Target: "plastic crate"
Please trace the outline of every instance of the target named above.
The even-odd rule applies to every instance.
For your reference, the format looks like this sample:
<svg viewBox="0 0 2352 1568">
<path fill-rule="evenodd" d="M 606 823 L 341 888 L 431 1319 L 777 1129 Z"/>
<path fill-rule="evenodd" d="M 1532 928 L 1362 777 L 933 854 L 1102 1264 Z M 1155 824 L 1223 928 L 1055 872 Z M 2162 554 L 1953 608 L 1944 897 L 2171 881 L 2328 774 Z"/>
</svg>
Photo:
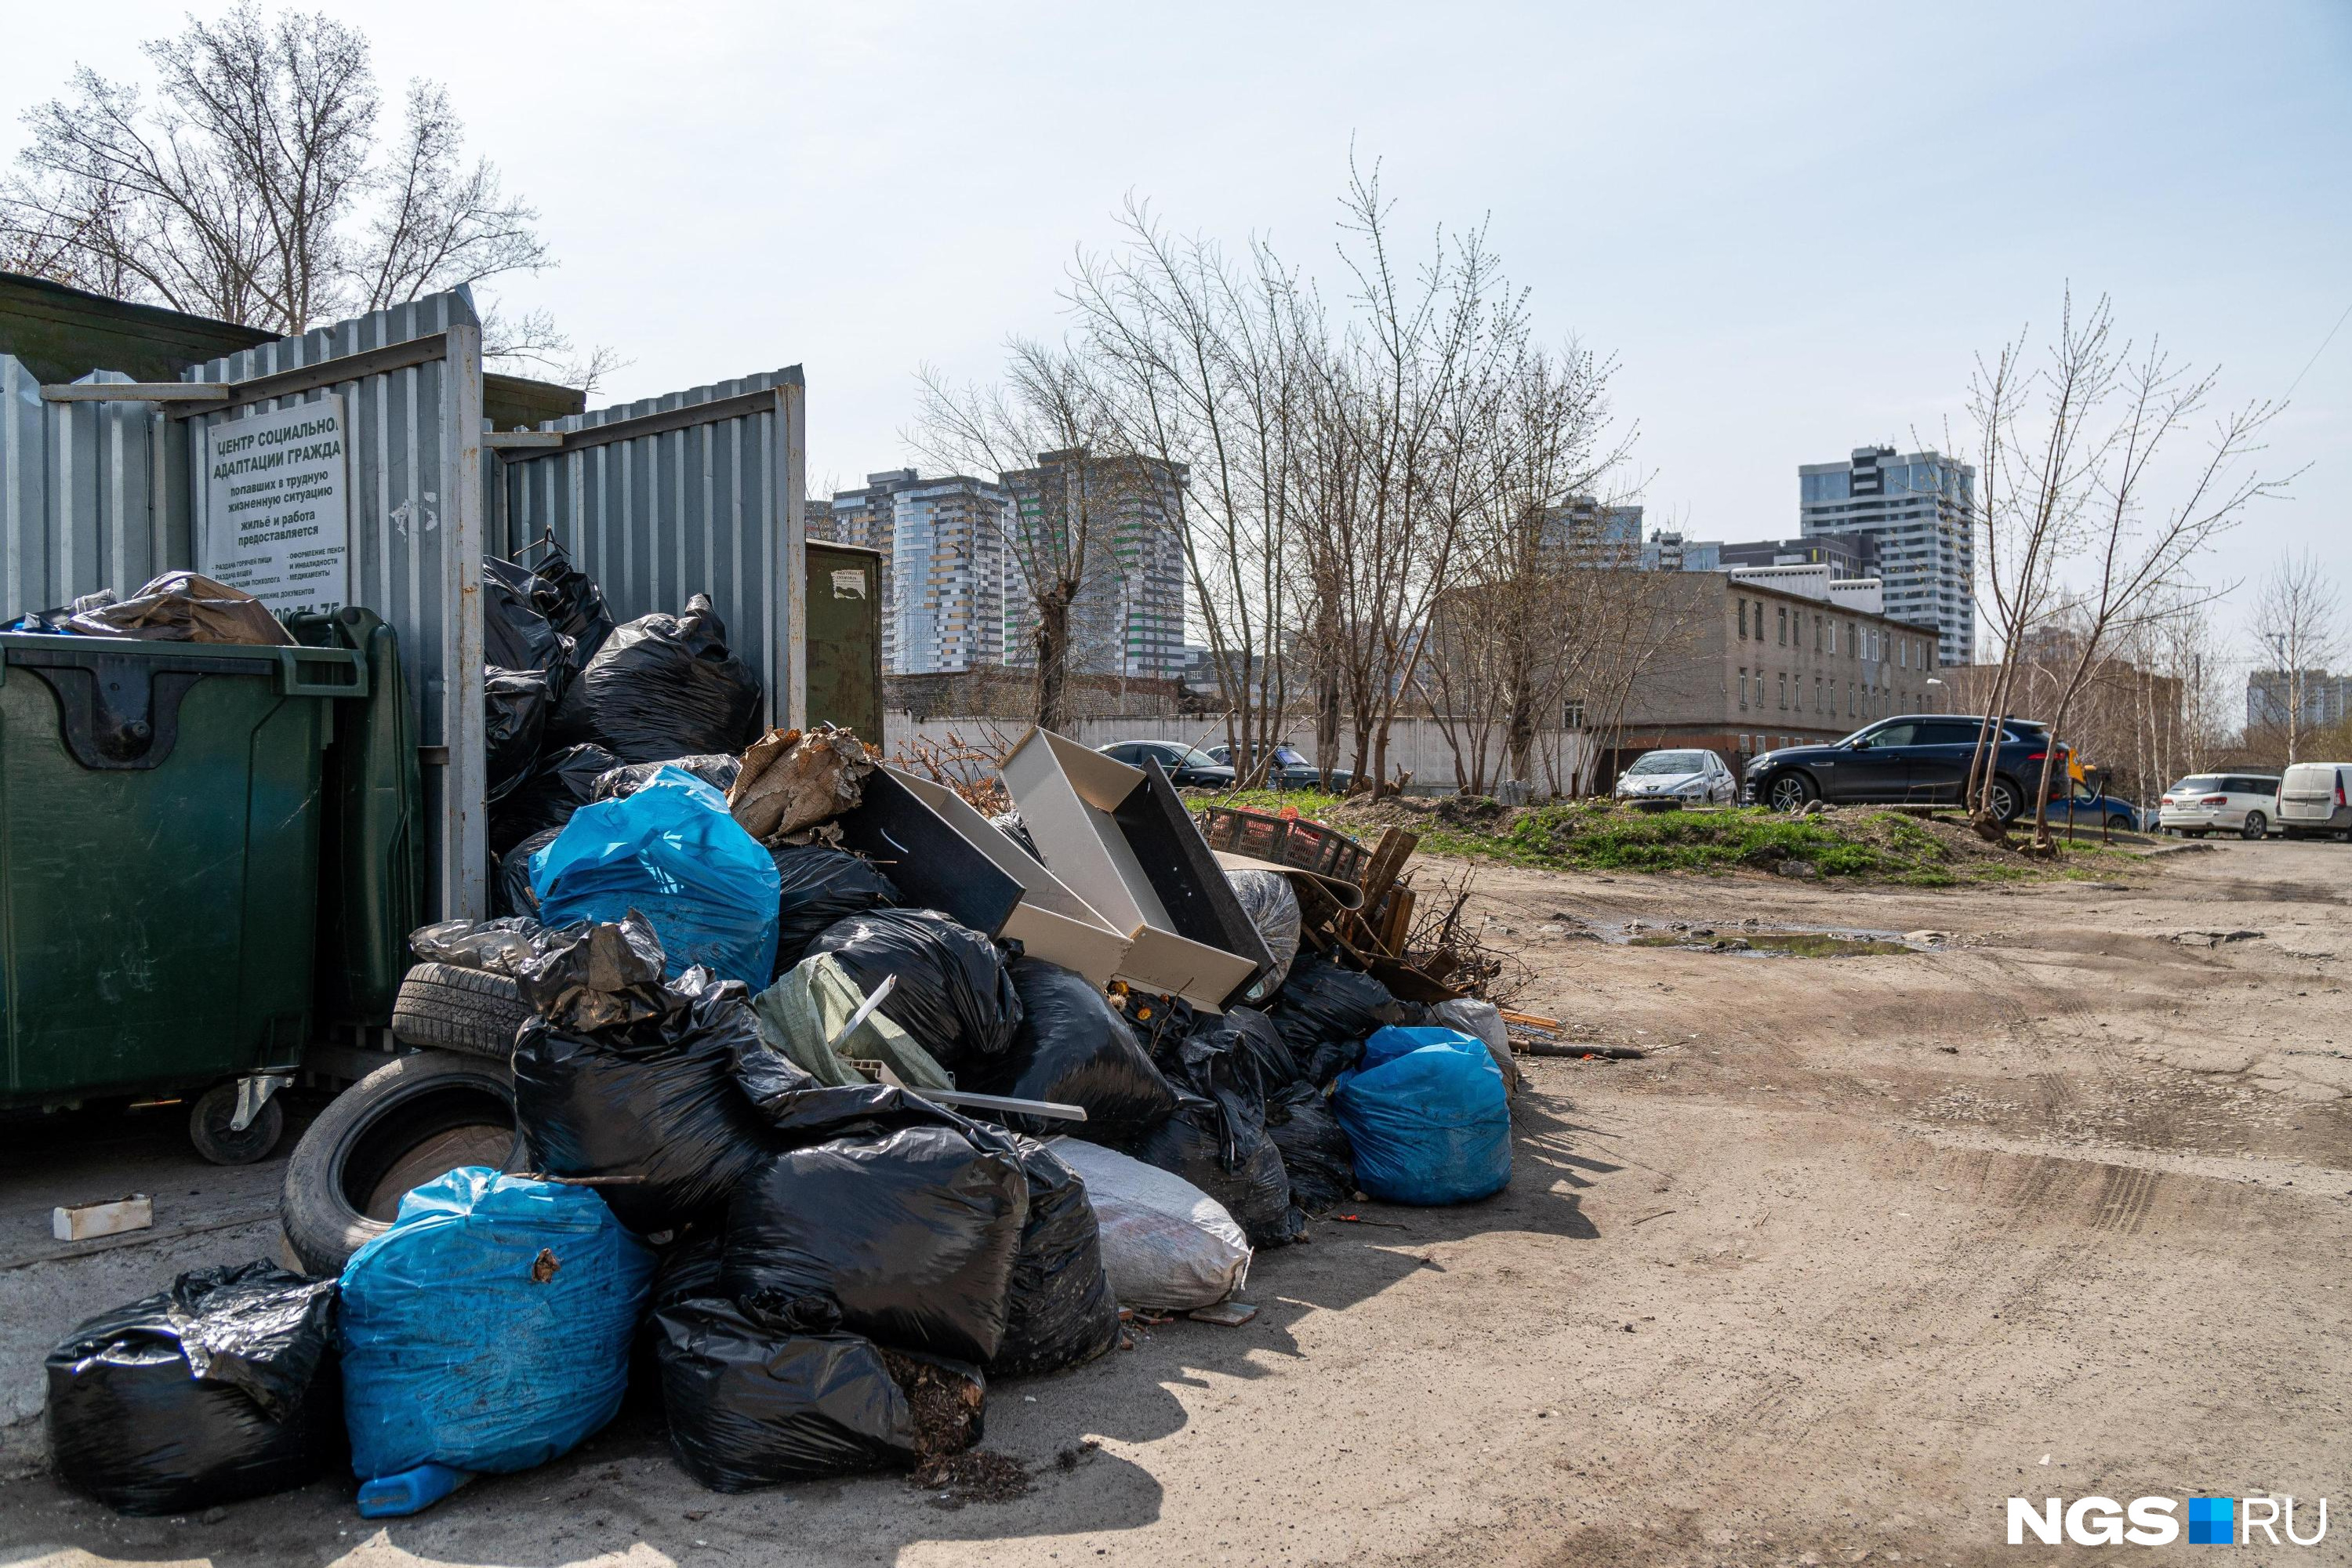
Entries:
<svg viewBox="0 0 2352 1568">
<path fill-rule="evenodd" d="M 1211 848 L 1349 882 L 1360 882 L 1370 854 L 1360 844 L 1335 829 L 1301 818 L 1288 818 L 1245 808 L 1209 806 L 1201 811 L 1202 830 Z"/>
</svg>

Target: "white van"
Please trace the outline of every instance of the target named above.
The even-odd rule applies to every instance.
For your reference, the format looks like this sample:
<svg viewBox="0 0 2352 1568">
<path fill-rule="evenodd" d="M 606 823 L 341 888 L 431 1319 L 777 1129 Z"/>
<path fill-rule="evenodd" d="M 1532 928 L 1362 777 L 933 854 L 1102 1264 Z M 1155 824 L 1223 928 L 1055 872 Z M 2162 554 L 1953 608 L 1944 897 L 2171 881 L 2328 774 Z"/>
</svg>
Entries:
<svg viewBox="0 0 2352 1568">
<path fill-rule="evenodd" d="M 2294 839 L 2329 834 L 2339 839 L 2352 840 L 2352 803 L 2347 803 L 2347 786 L 2352 786 L 2352 763 L 2305 763 L 2289 765 L 2282 778 L 2278 798 L 2278 821 L 2284 837 Z"/>
</svg>

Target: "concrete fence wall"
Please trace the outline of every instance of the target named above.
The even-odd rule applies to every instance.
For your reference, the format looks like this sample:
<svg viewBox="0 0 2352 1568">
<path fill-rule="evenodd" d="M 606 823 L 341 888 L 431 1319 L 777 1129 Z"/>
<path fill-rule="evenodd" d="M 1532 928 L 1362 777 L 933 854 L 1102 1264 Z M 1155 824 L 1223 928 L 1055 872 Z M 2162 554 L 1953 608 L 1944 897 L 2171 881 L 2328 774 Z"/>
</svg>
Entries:
<svg viewBox="0 0 2352 1568">
<path fill-rule="evenodd" d="M 960 747 L 1001 758 L 1028 730 L 1024 721 L 1005 719 L 929 717 L 919 722 L 904 711 L 886 713 L 884 749 L 887 756 L 898 757 L 917 740 L 944 748 Z M 1400 767 L 1412 774 L 1409 793 L 1444 795 L 1456 791 L 1454 754 L 1442 725 L 1433 719 L 1400 718 L 1391 728 L 1388 754 L 1391 777 Z M 1226 735 L 1221 720 L 1150 716 L 1081 718 L 1070 722 L 1069 737 L 1089 747 L 1133 740 L 1167 741 L 1207 748 L 1223 742 Z M 1538 736 L 1538 751 L 1551 765 L 1538 762 L 1538 777 L 1529 782 L 1536 796 L 1549 795 L 1554 776 L 1567 788 L 1593 753 L 1590 739 L 1580 732 L 1548 731 Z M 1303 720 L 1285 736 L 1286 742 L 1317 763 L 1311 721 Z M 1343 726 L 1341 750 L 1331 764 L 1344 769 L 1352 762 L 1352 744 Z M 1499 741 L 1489 742 L 1489 758 L 1499 755 Z M 1500 771 L 1490 763 L 1486 774 L 1492 782 Z M 974 773 L 985 771 L 984 764 L 972 763 Z"/>
</svg>

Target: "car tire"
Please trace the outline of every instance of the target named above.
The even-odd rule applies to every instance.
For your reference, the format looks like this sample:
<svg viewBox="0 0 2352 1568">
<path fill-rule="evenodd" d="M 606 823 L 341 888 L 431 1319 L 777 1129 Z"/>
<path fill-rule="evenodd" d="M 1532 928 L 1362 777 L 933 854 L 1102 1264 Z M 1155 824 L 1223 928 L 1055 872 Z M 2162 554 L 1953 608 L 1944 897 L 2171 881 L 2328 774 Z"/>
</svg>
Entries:
<svg viewBox="0 0 2352 1568">
<path fill-rule="evenodd" d="M 2264 814 L 2257 810 L 2247 813 L 2239 830 L 2239 837 L 2250 841 L 2258 841 L 2265 837 L 2269 823 Z"/>
<path fill-rule="evenodd" d="M 266 1101 L 252 1121 L 241 1131 L 231 1127 L 237 1103 L 238 1082 L 232 1080 L 213 1086 L 194 1100 L 189 1118 L 189 1137 L 198 1154 L 213 1164 L 232 1167 L 253 1163 L 266 1157 L 277 1145 L 284 1131 L 284 1111 L 274 1098 Z"/>
<path fill-rule="evenodd" d="M 1767 780 L 1760 794 L 1769 809 L 1785 813 L 1796 811 L 1819 796 L 1819 791 L 1810 777 L 1802 773 L 1790 772 L 1777 774 Z"/>
<path fill-rule="evenodd" d="M 437 1048 L 499 1061 L 510 1060 L 518 1028 L 534 1015 L 511 977 L 451 964 L 426 962 L 410 968 L 396 995 L 390 1026 L 394 1037 L 403 1044 L 422 1048 Z"/>
<path fill-rule="evenodd" d="M 428 1050 L 394 1058 L 339 1095 L 306 1131 L 289 1161 L 281 1190 L 280 1221 L 287 1249 L 307 1271 L 321 1277 L 338 1274 L 355 1250 L 389 1228 L 402 1193 L 460 1165 L 486 1163 L 513 1170 L 520 1151 L 515 1125 L 511 1068 L 477 1057 Z"/>
<path fill-rule="evenodd" d="M 2022 808 L 2022 793 L 2008 779 L 1996 777 L 1988 793 L 1988 803 L 1994 819 L 2003 826 L 2011 826 L 2018 819 Z"/>
</svg>

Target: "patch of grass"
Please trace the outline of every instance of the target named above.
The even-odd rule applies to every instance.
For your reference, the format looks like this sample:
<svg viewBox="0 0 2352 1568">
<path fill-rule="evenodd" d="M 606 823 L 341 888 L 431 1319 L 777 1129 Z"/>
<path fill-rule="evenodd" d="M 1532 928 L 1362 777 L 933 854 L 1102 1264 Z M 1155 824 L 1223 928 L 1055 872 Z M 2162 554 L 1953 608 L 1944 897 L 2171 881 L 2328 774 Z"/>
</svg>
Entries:
<svg viewBox="0 0 2352 1568">
<path fill-rule="evenodd" d="M 1229 796 L 1195 795 L 1195 801 L 1277 812 L 1287 806 L 1370 840 L 1390 820 L 1412 828 L 1424 853 L 1550 869 L 1636 872 L 1769 870 L 1786 861 L 1808 864 L 1818 877 L 1879 880 L 1927 889 L 1969 882 L 2093 879 L 2116 875 L 2136 858 L 2092 844 L 2059 845 L 2056 858 L 2045 860 L 1975 839 L 1963 826 L 1885 810 L 1846 807 L 1799 817 L 1756 808 L 1642 813 L 1599 800 L 1510 809 L 1467 797 L 1384 802 L 1373 807 L 1310 791 L 1250 791 Z"/>
</svg>

